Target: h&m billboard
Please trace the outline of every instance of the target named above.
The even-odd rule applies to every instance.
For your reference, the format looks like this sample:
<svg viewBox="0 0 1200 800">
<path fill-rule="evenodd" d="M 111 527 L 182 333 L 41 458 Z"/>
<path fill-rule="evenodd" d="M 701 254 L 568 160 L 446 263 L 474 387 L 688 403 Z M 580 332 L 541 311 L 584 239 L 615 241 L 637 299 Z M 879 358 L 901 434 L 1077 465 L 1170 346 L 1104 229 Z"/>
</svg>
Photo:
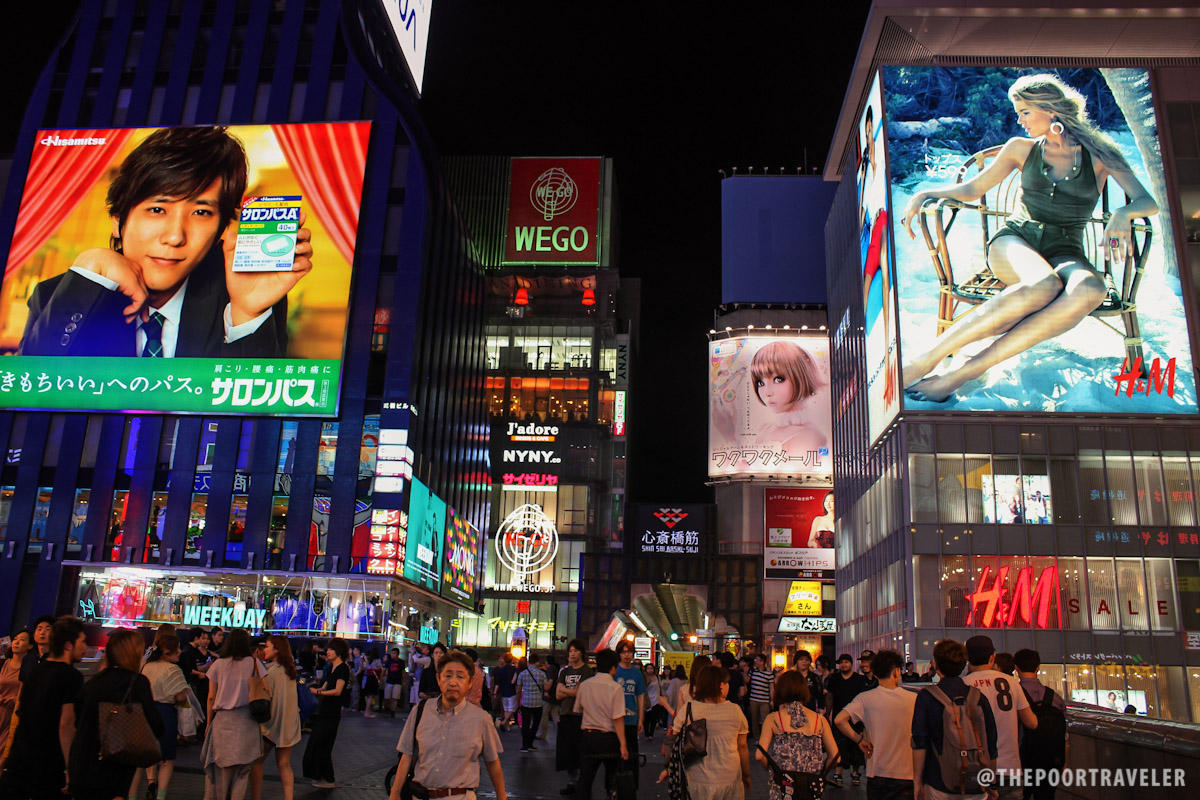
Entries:
<svg viewBox="0 0 1200 800">
<path fill-rule="evenodd" d="M 355 249 L 370 122 L 38 131 L 0 289 L 0 363 L 0 408 L 257 415 L 334 416 L 337 411 Z"/>
<path fill-rule="evenodd" d="M 905 410 L 1131 414 L 1196 414 L 1197 397 L 1178 256 L 1171 224 L 1150 75 L 1138 68 L 1027 68 L 906 66 L 883 68 L 870 96 L 870 106 L 883 111 L 887 153 L 874 145 L 860 171 L 887 176 L 891 218 L 872 207 L 881 233 L 863 231 L 863 241 L 879 241 L 887 252 L 871 257 L 879 264 L 890 258 L 898 307 L 882 304 L 885 328 L 894 327 L 886 315 L 896 309 Z M 882 338 L 867 374 L 885 359 Z"/>
<path fill-rule="evenodd" d="M 512 158 L 510 162 L 510 184 L 505 236 L 504 264 L 565 264 L 596 265 L 600 263 L 601 157 L 578 158 Z"/>
</svg>

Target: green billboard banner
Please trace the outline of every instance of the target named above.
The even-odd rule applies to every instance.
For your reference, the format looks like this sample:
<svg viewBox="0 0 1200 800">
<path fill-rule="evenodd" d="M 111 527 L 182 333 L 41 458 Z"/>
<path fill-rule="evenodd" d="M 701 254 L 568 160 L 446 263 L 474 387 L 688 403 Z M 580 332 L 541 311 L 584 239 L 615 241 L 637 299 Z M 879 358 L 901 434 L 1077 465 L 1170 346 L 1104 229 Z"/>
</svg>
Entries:
<svg viewBox="0 0 1200 800">
<path fill-rule="evenodd" d="M 11 356 L 0 359 L 0 407 L 23 409 L 73 409 L 97 411 L 227 414 L 261 413 L 294 416 L 329 416 L 336 415 L 341 363 L 336 359 L 276 359 L 138 358 L 132 370 L 129 357 L 64 358 L 55 356 Z"/>
</svg>

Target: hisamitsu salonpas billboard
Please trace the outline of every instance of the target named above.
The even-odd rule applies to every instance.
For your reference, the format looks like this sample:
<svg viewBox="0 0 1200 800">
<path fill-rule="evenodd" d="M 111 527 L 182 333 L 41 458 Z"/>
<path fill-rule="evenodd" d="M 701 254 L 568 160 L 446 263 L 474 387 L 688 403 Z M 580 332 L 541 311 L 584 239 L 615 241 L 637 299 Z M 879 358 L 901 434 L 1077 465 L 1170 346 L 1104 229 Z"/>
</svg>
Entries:
<svg viewBox="0 0 1200 800">
<path fill-rule="evenodd" d="M 75 410 L 122 410 L 170 413 L 336 415 L 353 264 L 370 122 L 312 124 L 40 131 L 35 142 L 0 294 L 0 407 Z"/>
</svg>

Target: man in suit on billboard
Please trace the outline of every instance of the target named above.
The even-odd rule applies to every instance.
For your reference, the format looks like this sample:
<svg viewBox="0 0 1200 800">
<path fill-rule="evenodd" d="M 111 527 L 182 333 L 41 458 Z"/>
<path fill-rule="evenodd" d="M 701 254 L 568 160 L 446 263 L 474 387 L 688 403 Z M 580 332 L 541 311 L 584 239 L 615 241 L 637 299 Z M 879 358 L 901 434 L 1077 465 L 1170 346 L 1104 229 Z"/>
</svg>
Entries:
<svg viewBox="0 0 1200 800">
<path fill-rule="evenodd" d="M 297 236 L 294 264 L 290 272 L 233 272 L 232 267 L 238 213 L 247 184 L 247 161 L 243 145 L 223 127 L 165 128 L 150 135 L 125 160 L 109 188 L 107 202 L 113 228 L 111 247 L 81 251 L 68 272 L 39 282 L 28 300 L 29 316 L 18 352 L 25 355 L 186 357 L 285 357 L 287 348 L 287 292 L 311 270 L 311 232 L 302 227 Z"/>
</svg>

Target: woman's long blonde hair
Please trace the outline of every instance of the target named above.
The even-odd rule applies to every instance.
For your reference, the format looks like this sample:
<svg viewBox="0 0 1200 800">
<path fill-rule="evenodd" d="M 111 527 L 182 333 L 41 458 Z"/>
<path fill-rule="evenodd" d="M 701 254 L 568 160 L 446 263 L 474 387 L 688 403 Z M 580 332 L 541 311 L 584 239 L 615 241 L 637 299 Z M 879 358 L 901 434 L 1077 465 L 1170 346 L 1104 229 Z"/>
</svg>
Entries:
<svg viewBox="0 0 1200 800">
<path fill-rule="evenodd" d="M 1086 109 L 1086 98 L 1077 90 L 1069 86 L 1053 74 L 1025 75 L 1017 79 L 1008 91 L 1009 98 L 1015 102 L 1019 100 L 1050 115 L 1065 127 L 1065 133 L 1076 142 L 1084 147 L 1096 158 L 1112 171 L 1130 171 L 1130 166 L 1111 137 L 1099 130 L 1089 118 Z"/>
</svg>

